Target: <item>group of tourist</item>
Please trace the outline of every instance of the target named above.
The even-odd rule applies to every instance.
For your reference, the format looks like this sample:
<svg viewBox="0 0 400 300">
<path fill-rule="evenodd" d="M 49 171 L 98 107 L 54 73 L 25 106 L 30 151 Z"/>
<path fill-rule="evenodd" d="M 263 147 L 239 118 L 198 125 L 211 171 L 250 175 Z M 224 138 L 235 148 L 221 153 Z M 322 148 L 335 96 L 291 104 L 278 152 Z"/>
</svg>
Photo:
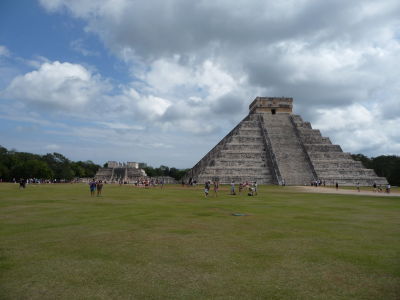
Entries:
<svg viewBox="0 0 400 300">
<path fill-rule="evenodd" d="M 373 191 L 376 192 L 383 192 L 383 190 L 381 186 L 382 185 L 377 185 L 374 181 L 373 187 Z M 388 183 L 386 186 L 386 190 L 385 191 L 386 193 L 390 193 L 391 187 L 392 186 Z"/>
<path fill-rule="evenodd" d="M 54 183 L 50 180 L 45 180 L 33 178 L 26 179 L 22 178 L 21 177 L 19 181 L 18 179 L 19 187 L 21 189 L 25 189 L 27 184 L 39 184 L 50 183 Z M 14 177 L 13 182 L 16 183 L 17 183 L 17 179 L 16 181 Z"/>
<path fill-rule="evenodd" d="M 248 196 L 254 196 L 258 194 L 257 187 L 258 189 L 258 185 L 256 181 L 250 183 L 247 181 L 243 183 L 242 182 L 240 183 L 239 184 L 238 190 L 240 195 L 242 194 L 243 190 L 249 189 L 248 190 Z M 235 188 L 235 184 L 233 180 L 230 185 L 230 194 L 232 195 L 236 195 Z"/>
<path fill-rule="evenodd" d="M 258 194 L 257 188 L 258 186 L 257 182 L 255 181 L 252 183 L 247 182 L 247 181 L 243 183 L 239 183 L 239 185 L 238 190 L 240 195 L 242 194 L 243 190 L 249 189 L 248 190 L 248 196 L 254 196 Z M 204 191 L 205 197 L 208 197 L 210 192 L 211 186 L 211 182 L 209 179 L 207 182 L 206 180 L 204 187 Z M 219 186 L 219 182 L 214 180 L 213 184 L 214 196 L 216 197 L 218 196 Z M 233 180 L 230 185 L 230 195 L 236 195 L 235 186 L 235 184 Z"/>
<path fill-rule="evenodd" d="M 96 190 L 97 192 L 97 196 L 101 196 L 102 192 L 103 184 L 102 180 L 100 180 L 96 181 L 94 178 L 93 180 L 89 182 L 89 186 L 91 195 L 92 197 L 95 196 Z"/>
<path fill-rule="evenodd" d="M 207 181 L 206 181 L 204 190 L 205 196 L 206 197 L 208 197 L 210 189 L 211 189 L 211 181 L 209 180 Z M 213 183 L 214 196 L 217 197 L 218 195 L 219 186 L 219 182 L 215 181 Z"/>
<path fill-rule="evenodd" d="M 310 182 L 310 185 L 313 186 L 317 187 L 322 186 L 324 186 L 325 188 L 326 184 L 325 180 L 323 180 L 317 179 L 319 180 L 314 180 Z"/>
<path fill-rule="evenodd" d="M 140 179 L 136 181 L 135 180 L 134 185 L 137 187 L 142 187 L 146 188 L 160 186 L 161 189 L 163 189 L 164 185 L 164 180 L 162 179 L 158 180 L 160 179 Z"/>
</svg>

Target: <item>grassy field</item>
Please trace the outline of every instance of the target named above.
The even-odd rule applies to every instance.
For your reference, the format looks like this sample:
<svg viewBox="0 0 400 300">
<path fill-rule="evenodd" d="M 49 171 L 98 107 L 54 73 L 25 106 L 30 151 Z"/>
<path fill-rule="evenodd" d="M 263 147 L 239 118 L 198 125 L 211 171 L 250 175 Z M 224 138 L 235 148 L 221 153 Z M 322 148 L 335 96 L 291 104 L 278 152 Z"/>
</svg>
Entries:
<svg viewBox="0 0 400 300">
<path fill-rule="evenodd" d="M 228 195 L 228 189 L 222 190 L 219 197 L 205 199 L 201 188 L 183 188 L 179 186 L 169 186 L 163 190 L 156 188 L 147 190 L 129 186 L 105 185 L 102 197 L 90 197 L 88 186 L 77 184 L 28 186 L 25 191 L 12 184 L 0 184 L 0 299 L 375 299 L 400 299 L 400 197 L 379 197 L 297 193 L 289 187 L 261 187 L 259 195 L 255 197 Z M 232 213 L 243 213 L 247 216 L 233 216 Z"/>
</svg>

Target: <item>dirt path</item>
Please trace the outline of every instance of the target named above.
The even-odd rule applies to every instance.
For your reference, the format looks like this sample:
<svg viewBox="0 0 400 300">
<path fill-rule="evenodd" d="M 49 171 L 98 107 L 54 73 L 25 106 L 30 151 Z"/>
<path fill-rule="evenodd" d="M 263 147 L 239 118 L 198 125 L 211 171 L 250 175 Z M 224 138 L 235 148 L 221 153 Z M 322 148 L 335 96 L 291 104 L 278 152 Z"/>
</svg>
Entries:
<svg viewBox="0 0 400 300">
<path fill-rule="evenodd" d="M 340 194 L 361 195 L 375 196 L 384 197 L 400 197 L 400 193 L 396 192 L 391 192 L 390 194 L 383 192 L 377 192 L 362 190 L 359 192 L 357 190 L 341 189 L 336 190 L 335 188 L 318 187 L 304 186 L 296 186 L 294 188 L 300 191 L 312 193 L 319 193 Z"/>
</svg>

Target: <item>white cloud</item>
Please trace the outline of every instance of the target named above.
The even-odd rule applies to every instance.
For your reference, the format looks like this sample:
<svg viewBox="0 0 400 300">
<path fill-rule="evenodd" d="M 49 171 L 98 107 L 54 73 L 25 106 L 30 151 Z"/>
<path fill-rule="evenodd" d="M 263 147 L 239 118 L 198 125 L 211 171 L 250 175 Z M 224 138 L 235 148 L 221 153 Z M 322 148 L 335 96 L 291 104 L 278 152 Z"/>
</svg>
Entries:
<svg viewBox="0 0 400 300">
<path fill-rule="evenodd" d="M 55 108 L 71 110 L 72 111 L 81 109 L 97 96 L 108 89 L 108 85 L 97 75 L 92 75 L 91 72 L 81 65 L 55 61 L 56 62 L 46 62 L 41 65 L 39 69 L 14 78 L 10 84 L 3 93 L 2 97 L 16 99 L 28 104 L 38 105 L 44 108 Z"/>
<path fill-rule="evenodd" d="M 93 51 L 88 49 L 85 45 L 83 39 L 77 39 L 70 42 L 70 47 L 75 51 L 85 56 L 98 56 L 100 55 L 98 51 Z"/>
<path fill-rule="evenodd" d="M 148 96 L 150 97 L 145 97 L 138 99 L 137 106 L 139 110 L 142 114 L 147 116 L 150 119 L 155 119 L 162 116 L 170 105 L 171 105 L 171 102 L 166 99 L 165 99 L 158 97 L 152 96 Z"/>
<path fill-rule="evenodd" d="M 400 153 L 400 133 L 398 129 L 398 124 L 400 124 L 400 117 L 390 120 L 383 118 L 381 109 L 377 106 L 372 107 L 369 109 L 359 104 L 354 104 L 346 107 L 330 109 L 318 109 L 316 122 L 313 123 L 313 127 L 322 131 L 323 135 L 330 137 L 333 143 L 341 145 L 344 151 L 355 153 L 366 153 L 374 155 L 374 153 L 387 154 Z"/>
<path fill-rule="evenodd" d="M 60 149 L 61 147 L 59 145 L 55 144 L 49 144 L 44 147 L 46 150 L 55 151 Z"/>
<path fill-rule="evenodd" d="M 7 57 L 10 56 L 10 52 L 6 46 L 0 45 L 0 57 L 3 56 Z"/>
</svg>

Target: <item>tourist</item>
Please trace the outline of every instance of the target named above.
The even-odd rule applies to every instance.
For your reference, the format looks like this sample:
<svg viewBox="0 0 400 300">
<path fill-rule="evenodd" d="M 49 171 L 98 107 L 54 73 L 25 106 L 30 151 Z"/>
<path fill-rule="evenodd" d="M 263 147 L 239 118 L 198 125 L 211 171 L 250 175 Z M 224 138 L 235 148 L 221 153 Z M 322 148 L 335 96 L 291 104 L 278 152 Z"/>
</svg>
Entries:
<svg viewBox="0 0 400 300">
<path fill-rule="evenodd" d="M 89 184 L 91 195 L 92 196 L 96 195 L 95 194 L 96 188 L 96 182 L 93 178 L 92 180 Z"/>
<path fill-rule="evenodd" d="M 254 187 L 250 186 L 249 187 L 249 191 L 248 196 L 254 196 Z"/>
<path fill-rule="evenodd" d="M 25 179 L 21 178 L 19 182 L 19 188 L 21 189 L 25 189 L 26 185 L 26 183 Z"/>
<path fill-rule="evenodd" d="M 337 181 L 335 185 L 336 189 L 337 191 L 339 186 L 338 183 Z"/>
<path fill-rule="evenodd" d="M 391 189 L 391 185 L 388 183 L 386 187 L 386 191 L 389 195 Z"/>
<path fill-rule="evenodd" d="M 258 195 L 258 191 L 257 190 L 258 186 L 256 181 L 254 181 L 253 188 L 254 188 L 253 191 L 254 191 L 253 195 Z"/>
<path fill-rule="evenodd" d="M 233 180 L 231 183 L 231 185 L 230 194 L 233 195 L 235 195 L 235 185 Z"/>
<path fill-rule="evenodd" d="M 210 181 L 206 181 L 204 190 L 205 196 L 206 197 L 208 197 L 210 186 Z"/>
<path fill-rule="evenodd" d="M 360 192 L 360 184 L 358 181 L 356 184 L 357 191 Z"/>
<path fill-rule="evenodd" d="M 103 184 L 101 180 L 99 180 L 96 185 L 97 192 L 97 196 L 101 196 L 102 192 Z"/>
<path fill-rule="evenodd" d="M 219 182 L 218 181 L 214 181 L 213 186 L 214 184 L 214 193 L 215 197 L 219 197 L 218 196 Z"/>
<path fill-rule="evenodd" d="M 159 184 L 162 186 L 159 188 L 163 189 L 164 185 L 164 179 L 161 179 Z"/>
<path fill-rule="evenodd" d="M 377 192 L 377 185 L 375 181 L 373 184 L 373 191 L 376 192 Z"/>
</svg>

